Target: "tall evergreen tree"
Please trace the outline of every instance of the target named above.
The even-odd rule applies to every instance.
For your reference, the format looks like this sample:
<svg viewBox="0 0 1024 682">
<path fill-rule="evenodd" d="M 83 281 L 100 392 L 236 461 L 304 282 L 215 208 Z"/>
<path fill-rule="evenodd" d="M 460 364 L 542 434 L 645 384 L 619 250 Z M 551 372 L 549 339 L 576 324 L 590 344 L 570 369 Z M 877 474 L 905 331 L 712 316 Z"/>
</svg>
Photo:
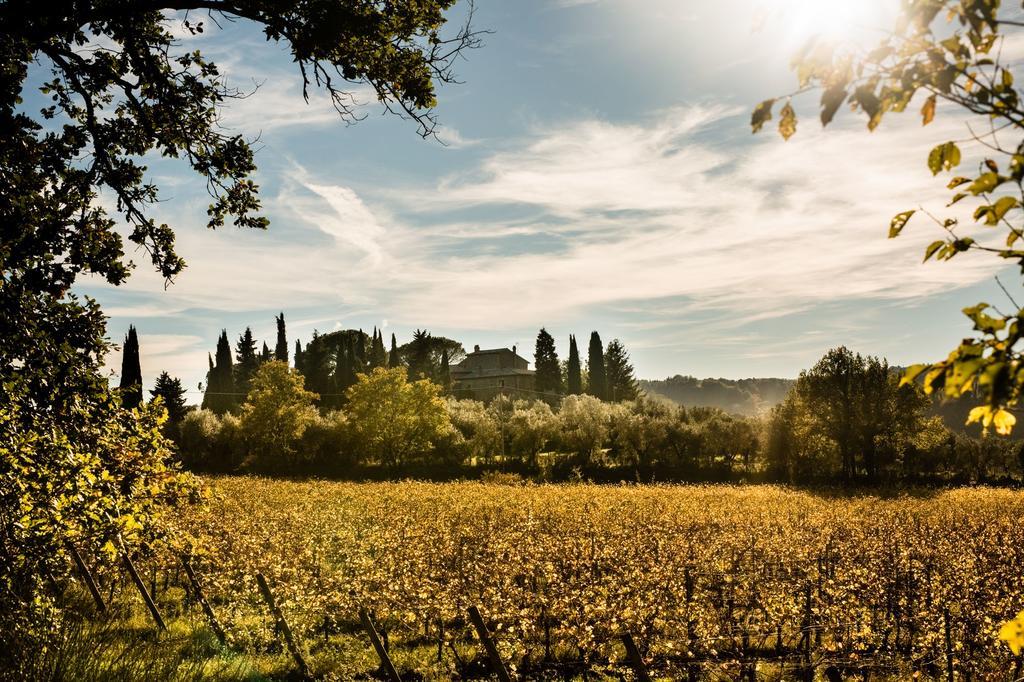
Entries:
<svg viewBox="0 0 1024 682">
<path fill-rule="evenodd" d="M 587 393 L 603 400 L 607 399 L 607 388 L 603 344 L 597 331 L 593 331 L 590 338 L 588 350 L 588 378 Z"/>
<path fill-rule="evenodd" d="M 365 335 L 361 329 L 359 329 L 356 341 L 355 350 L 355 356 L 359 361 L 361 363 L 365 364 L 367 360 L 366 346 L 365 341 Z"/>
<path fill-rule="evenodd" d="M 262 348 L 260 356 L 260 364 L 270 361 L 273 357 L 269 348 L 265 340 L 262 345 Z"/>
<path fill-rule="evenodd" d="M 614 339 L 608 345 L 604 355 L 605 365 L 607 398 L 616 402 L 635 399 L 638 394 L 638 386 L 633 367 L 629 360 L 629 356 L 624 346 L 618 339 Z"/>
<path fill-rule="evenodd" d="M 425 378 L 433 378 L 433 365 L 431 355 L 430 334 L 425 330 L 417 329 L 414 333 L 413 339 L 410 345 L 408 359 L 409 357 L 408 373 L 409 379 L 413 381 Z"/>
<path fill-rule="evenodd" d="M 388 355 L 383 343 L 383 333 L 375 328 L 374 335 L 371 347 L 369 363 L 370 368 L 383 367 L 387 366 Z"/>
<path fill-rule="evenodd" d="M 394 368 L 400 366 L 401 362 L 396 341 L 395 333 L 392 333 L 391 338 L 391 346 L 388 361 L 388 368 Z"/>
<path fill-rule="evenodd" d="M 296 339 L 295 343 L 294 358 L 294 366 L 300 373 L 305 374 L 305 366 L 302 348 L 300 340 Z"/>
<path fill-rule="evenodd" d="M 251 330 L 248 326 L 240 337 L 236 345 L 235 388 L 239 393 L 247 394 L 251 380 L 259 366 L 259 360 L 257 355 L 256 344 Z"/>
<path fill-rule="evenodd" d="M 120 388 L 123 406 L 128 409 L 134 409 L 142 403 L 143 395 L 140 356 L 138 337 L 134 326 L 130 326 L 123 348 Z"/>
<path fill-rule="evenodd" d="M 566 381 L 567 394 L 576 395 L 582 393 L 582 386 L 581 367 L 577 344 L 576 340 L 574 335 L 570 335 L 570 342 Z"/>
<path fill-rule="evenodd" d="M 449 354 L 447 349 L 443 349 L 442 358 L 439 373 L 439 381 L 445 393 L 449 393 L 452 385 L 449 361 Z"/>
<path fill-rule="evenodd" d="M 277 335 L 274 355 L 275 359 L 287 363 L 288 361 L 288 347 L 286 333 L 286 328 L 283 311 L 275 318 L 277 330 Z"/>
<path fill-rule="evenodd" d="M 153 398 L 160 397 L 168 414 L 168 422 L 172 427 L 176 427 L 184 417 L 187 411 L 185 400 L 185 390 L 180 379 L 171 377 L 168 372 L 164 371 L 157 377 L 153 388 L 150 392 Z"/>
<path fill-rule="evenodd" d="M 536 339 L 535 352 L 535 384 L 536 390 L 548 393 L 560 394 L 562 390 L 561 371 L 553 337 L 547 332 L 545 328 L 541 328 Z"/>
<path fill-rule="evenodd" d="M 218 339 L 214 362 L 207 377 L 207 386 L 202 405 L 203 409 L 209 409 L 218 414 L 223 414 L 229 411 L 239 402 L 234 383 L 234 370 L 231 349 L 225 329 Z"/>
</svg>

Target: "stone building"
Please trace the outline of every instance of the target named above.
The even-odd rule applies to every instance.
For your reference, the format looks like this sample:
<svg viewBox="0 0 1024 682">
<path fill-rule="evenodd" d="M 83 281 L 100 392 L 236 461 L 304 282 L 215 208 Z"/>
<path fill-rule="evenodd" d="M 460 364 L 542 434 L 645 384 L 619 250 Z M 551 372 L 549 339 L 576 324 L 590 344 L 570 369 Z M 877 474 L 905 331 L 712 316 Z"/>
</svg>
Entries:
<svg viewBox="0 0 1024 682">
<path fill-rule="evenodd" d="M 461 362 L 451 367 L 452 393 L 456 398 L 481 400 L 486 402 L 501 394 L 507 395 L 513 398 L 527 398 L 533 396 L 534 382 L 534 371 L 529 369 L 529 362 L 516 353 L 516 347 L 482 350 L 478 345 Z"/>
</svg>

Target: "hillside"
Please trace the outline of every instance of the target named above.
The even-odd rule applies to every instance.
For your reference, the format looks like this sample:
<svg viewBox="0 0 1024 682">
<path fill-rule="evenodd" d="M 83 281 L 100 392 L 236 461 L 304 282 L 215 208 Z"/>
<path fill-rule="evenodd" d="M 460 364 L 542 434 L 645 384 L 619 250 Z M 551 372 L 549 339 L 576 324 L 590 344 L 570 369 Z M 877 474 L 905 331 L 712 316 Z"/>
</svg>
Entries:
<svg viewBox="0 0 1024 682">
<path fill-rule="evenodd" d="M 706 406 L 717 407 L 732 413 L 752 416 L 766 411 L 783 400 L 795 381 L 791 379 L 771 378 L 754 378 L 737 380 L 718 378 L 697 379 L 691 376 L 676 375 L 662 380 L 643 380 L 639 382 L 642 389 L 652 396 L 659 396 L 686 406 Z"/>
</svg>

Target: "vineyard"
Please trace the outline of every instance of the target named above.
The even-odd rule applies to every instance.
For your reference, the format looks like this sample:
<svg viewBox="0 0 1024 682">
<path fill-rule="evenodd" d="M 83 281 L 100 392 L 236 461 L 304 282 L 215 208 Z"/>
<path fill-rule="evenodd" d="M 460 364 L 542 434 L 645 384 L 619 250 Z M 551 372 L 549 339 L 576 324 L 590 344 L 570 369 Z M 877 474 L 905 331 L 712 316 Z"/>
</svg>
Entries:
<svg viewBox="0 0 1024 682">
<path fill-rule="evenodd" d="M 280 627 L 269 614 L 255 576 L 264 575 L 314 675 L 346 679 L 375 675 L 380 663 L 360 622 L 361 610 L 371 615 L 402 679 L 484 679 L 492 668 L 466 613 L 478 606 L 513 677 L 560 679 L 634 678 L 621 635 L 630 632 L 652 677 L 678 679 L 896 679 L 918 674 L 939 679 L 1009 679 L 1021 676 L 1021 663 L 997 637 L 998 625 L 1024 608 L 1020 568 L 1024 563 L 1024 493 L 992 489 L 969 489 L 899 497 L 823 495 L 771 487 L 631 486 L 519 486 L 476 484 L 359 484 L 214 478 L 209 506 L 180 522 L 195 541 L 192 561 L 231 648 L 257 656 L 281 652 Z M 139 570 L 177 577 L 179 564 L 170 557 Z"/>
</svg>

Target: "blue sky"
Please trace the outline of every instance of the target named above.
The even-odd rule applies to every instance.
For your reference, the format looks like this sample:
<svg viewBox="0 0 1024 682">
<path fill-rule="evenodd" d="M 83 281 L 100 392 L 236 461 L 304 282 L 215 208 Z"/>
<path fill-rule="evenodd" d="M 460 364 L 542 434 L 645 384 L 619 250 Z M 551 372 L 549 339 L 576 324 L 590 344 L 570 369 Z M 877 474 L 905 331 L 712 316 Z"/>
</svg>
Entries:
<svg viewBox="0 0 1024 682">
<path fill-rule="evenodd" d="M 788 60 L 803 40 L 816 31 L 835 31 L 852 40 L 872 40 L 891 15 L 896 0 L 853 3 L 836 0 L 610 1 L 478 1 L 476 25 L 494 32 L 456 68 L 464 84 L 442 88 L 438 112 L 447 146 L 417 137 L 413 123 L 382 114 L 359 85 L 353 88 L 367 118 L 354 126 L 345 126 L 322 97 L 303 103 L 296 70 L 282 47 L 266 43 L 255 27 L 238 22 L 182 42 L 182 49 L 200 48 L 219 63 L 233 85 L 258 91 L 224 111 L 224 125 L 259 138 L 258 179 L 271 225 L 269 231 L 205 230 L 205 186 L 177 162 L 154 159 L 149 167 L 165 198 L 153 215 L 177 228 L 180 253 L 190 265 L 171 288 L 146 269 L 144 253 L 130 254 L 140 264 L 128 284 L 117 288 L 86 281 L 78 290 L 98 298 L 110 316 L 109 336 L 119 342 L 131 323 L 139 329 L 146 384 L 165 368 L 195 390 L 222 327 L 234 341 L 247 325 L 273 347 L 274 314 L 284 311 L 291 342 L 342 327 L 382 328 L 404 342 L 417 327 L 473 345 L 532 348 L 538 327 L 547 326 L 565 354 L 570 332 L 584 339 L 593 328 L 626 344 L 640 376 L 793 376 L 839 343 L 901 364 L 940 358 L 971 330 L 959 308 L 981 301 L 1006 302 L 993 279 L 998 265 L 982 255 L 946 264 L 920 264 L 924 245 L 938 237 L 934 226 L 915 220 L 899 240 L 885 239 L 890 216 L 919 204 L 942 213 L 947 192 L 924 166 L 931 145 L 966 134 L 963 119 L 941 107 L 936 122 L 922 130 L 917 114 L 894 117 L 870 135 L 859 118 L 848 114 L 823 133 L 816 124 L 813 97 L 802 101 L 800 131 L 786 144 L 775 133 L 752 136 L 747 123 L 754 103 L 795 88 Z M 1011 272 L 1003 280 L 1019 291 L 1019 278 Z"/>
</svg>

